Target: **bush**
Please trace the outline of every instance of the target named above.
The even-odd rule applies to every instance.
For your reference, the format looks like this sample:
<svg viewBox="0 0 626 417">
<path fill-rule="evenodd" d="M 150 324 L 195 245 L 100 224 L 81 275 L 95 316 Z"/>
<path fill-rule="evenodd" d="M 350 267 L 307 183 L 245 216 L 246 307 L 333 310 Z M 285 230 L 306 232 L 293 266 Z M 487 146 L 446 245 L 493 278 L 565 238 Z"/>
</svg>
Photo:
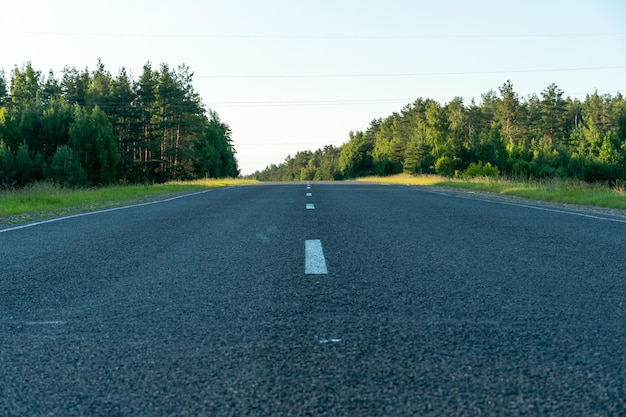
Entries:
<svg viewBox="0 0 626 417">
<path fill-rule="evenodd" d="M 462 176 L 467 178 L 482 177 L 498 177 L 500 173 L 498 168 L 496 166 L 492 166 L 488 161 L 485 165 L 480 160 L 477 165 L 473 161 L 463 173 Z"/>
<path fill-rule="evenodd" d="M 584 178 L 583 167 L 581 160 L 577 157 L 572 157 L 569 161 L 567 165 L 567 176 L 581 180 L 585 179 Z"/>
<path fill-rule="evenodd" d="M 14 158 L 13 154 L 7 148 L 2 140 L 0 138 L 0 189 L 9 188 L 13 187 L 16 182 L 14 178 L 15 175 Z"/>
<path fill-rule="evenodd" d="M 450 177 L 454 176 L 456 172 L 460 170 L 462 162 L 458 157 L 449 158 L 448 156 L 443 156 L 436 160 L 434 167 L 436 173 L 443 176 Z"/>
<path fill-rule="evenodd" d="M 594 182 L 613 183 L 620 179 L 623 174 L 622 170 L 619 166 L 595 160 L 588 160 L 583 162 L 583 172 L 584 180 L 590 183 Z"/>
<path fill-rule="evenodd" d="M 67 146 L 60 146 L 57 149 L 50 164 L 45 171 L 45 178 L 64 187 L 67 186 L 79 186 L 87 184 L 87 176 L 78 159 L 71 148 Z"/>
<path fill-rule="evenodd" d="M 19 147 L 14 159 L 14 179 L 17 186 L 24 186 L 31 182 L 35 182 L 42 179 L 42 174 L 44 162 L 41 154 L 31 155 L 28 145 L 25 143 Z"/>
</svg>

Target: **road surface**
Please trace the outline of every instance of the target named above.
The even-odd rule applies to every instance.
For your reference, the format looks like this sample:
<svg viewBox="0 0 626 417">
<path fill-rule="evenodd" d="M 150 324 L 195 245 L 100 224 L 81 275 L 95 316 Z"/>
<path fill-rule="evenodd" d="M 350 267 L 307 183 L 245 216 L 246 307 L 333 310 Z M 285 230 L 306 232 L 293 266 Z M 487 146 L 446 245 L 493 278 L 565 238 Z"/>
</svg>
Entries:
<svg viewBox="0 0 626 417">
<path fill-rule="evenodd" d="M 622 219 L 528 205 L 491 201 L 413 187 L 316 182 L 224 188 L 154 203 L 72 217 L 21 228 L 0 228 L 0 416 L 237 416 L 248 415 L 405 416 L 626 416 L 626 222 Z"/>
</svg>

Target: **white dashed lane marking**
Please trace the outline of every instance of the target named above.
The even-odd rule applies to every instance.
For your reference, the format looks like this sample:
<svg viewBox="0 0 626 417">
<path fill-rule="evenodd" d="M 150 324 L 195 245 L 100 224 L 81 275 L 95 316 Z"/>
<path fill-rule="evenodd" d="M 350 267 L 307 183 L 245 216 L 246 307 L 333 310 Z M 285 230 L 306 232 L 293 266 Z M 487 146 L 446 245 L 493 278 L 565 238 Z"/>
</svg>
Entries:
<svg viewBox="0 0 626 417">
<path fill-rule="evenodd" d="M 325 257 L 323 251 L 321 240 L 305 240 L 305 274 L 309 275 L 313 275 L 328 274 L 328 270 L 326 264 Z"/>
<path fill-rule="evenodd" d="M 310 275 L 315 275 L 328 274 L 328 271 L 322 246 L 321 240 L 317 239 L 305 240 L 305 274 Z M 315 205 L 311 203 L 306 203 L 306 210 L 315 210 Z M 307 191 L 306 196 L 308 197 L 312 197 L 312 193 Z M 307 190 L 311 189 L 310 183 L 307 183 Z"/>
<path fill-rule="evenodd" d="M 331 339 L 319 339 L 319 343 L 323 344 L 330 343 L 339 343 L 343 340 L 338 338 L 333 338 Z"/>
</svg>

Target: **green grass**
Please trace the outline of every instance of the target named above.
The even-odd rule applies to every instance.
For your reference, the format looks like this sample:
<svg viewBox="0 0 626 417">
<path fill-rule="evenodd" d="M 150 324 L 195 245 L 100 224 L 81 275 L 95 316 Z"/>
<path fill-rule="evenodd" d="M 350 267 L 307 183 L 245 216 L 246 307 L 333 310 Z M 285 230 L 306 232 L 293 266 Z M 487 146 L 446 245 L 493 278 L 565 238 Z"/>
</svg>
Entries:
<svg viewBox="0 0 626 417">
<path fill-rule="evenodd" d="M 21 190 L 0 191 L 0 224 L 8 224 L 78 212 L 112 207 L 140 202 L 161 197 L 203 190 L 215 187 L 254 184 L 257 180 L 235 179 L 209 179 L 189 182 L 173 182 L 156 185 L 134 185 L 72 190 L 62 188 L 46 183 L 38 183 Z M 441 186 L 493 192 L 498 194 L 519 196 L 536 200 L 584 205 L 618 209 L 626 209 L 626 193 L 624 188 L 615 188 L 569 180 L 554 180 L 534 182 L 521 182 L 502 179 L 482 178 L 465 180 L 448 178 L 434 175 L 411 176 L 406 174 L 387 177 L 372 177 L 362 178 L 357 181 L 379 183 L 424 186 Z"/>
<path fill-rule="evenodd" d="M 626 193 L 623 187 L 612 188 L 604 185 L 592 184 L 571 180 L 561 180 L 557 179 L 542 181 L 515 181 L 497 178 L 454 179 L 433 175 L 412 176 L 402 174 L 389 177 L 370 177 L 359 179 L 359 181 L 393 184 L 429 186 L 441 186 L 484 191 L 507 195 L 512 195 L 536 200 L 560 203 L 565 203 L 619 209 L 626 209 Z"/>
<path fill-rule="evenodd" d="M 257 183 L 253 180 L 231 179 L 209 179 L 187 182 L 173 182 L 155 185 L 138 185 L 116 186 L 88 189 L 66 189 L 47 183 L 37 183 L 23 189 L 0 191 L 0 219 L 8 223 L 63 214 L 117 206 L 136 202 L 145 201 L 161 196 L 178 194 L 203 190 L 209 188 Z"/>
</svg>

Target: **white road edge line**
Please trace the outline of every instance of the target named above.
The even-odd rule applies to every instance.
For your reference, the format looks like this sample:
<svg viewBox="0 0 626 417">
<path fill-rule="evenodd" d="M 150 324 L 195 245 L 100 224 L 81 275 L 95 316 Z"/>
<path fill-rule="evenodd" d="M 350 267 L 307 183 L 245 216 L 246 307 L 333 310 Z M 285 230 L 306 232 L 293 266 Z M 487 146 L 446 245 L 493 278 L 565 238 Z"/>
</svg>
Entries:
<svg viewBox="0 0 626 417">
<path fill-rule="evenodd" d="M 306 205 L 306 209 L 309 210 L 314 210 L 315 208 L 314 204 L 308 203 Z"/>
<path fill-rule="evenodd" d="M 328 274 L 328 272 L 322 246 L 321 240 L 305 240 L 305 274 L 310 275 L 315 275 Z"/>
<path fill-rule="evenodd" d="M 499 204 L 520 207 L 537 210 L 562 214 L 577 216 L 596 220 L 620 223 L 626 223 L 626 219 L 607 217 L 601 215 L 587 214 L 582 212 L 566 210 L 567 209 L 558 209 L 542 206 L 538 206 L 527 204 L 488 199 L 477 197 L 448 194 L 429 190 L 423 190 L 427 192 L 453 198 L 459 198 L 484 202 L 494 204 Z"/>
<path fill-rule="evenodd" d="M 540 206 L 536 206 L 520 203 L 509 202 L 468 197 L 462 196 L 457 196 L 461 198 L 480 201 L 495 204 L 500 204 L 513 206 L 526 208 L 543 211 L 576 216 L 597 220 L 614 222 L 621 223 L 626 223 L 626 220 L 622 219 L 600 216 L 602 215 L 596 215 L 588 214 L 580 212 L 565 210 L 557 209 L 546 207 Z"/>
<path fill-rule="evenodd" d="M 87 212 L 50 219 L 33 223 L 29 223 L 4 229 L 0 229 L 0 233 L 8 232 L 55 222 L 65 220 L 81 217 L 104 213 L 132 208 L 163 203 L 173 201 L 179 199 L 197 195 L 207 193 L 213 190 L 205 190 L 203 191 L 191 193 L 156 201 L 135 204 L 94 211 Z"/>
</svg>

